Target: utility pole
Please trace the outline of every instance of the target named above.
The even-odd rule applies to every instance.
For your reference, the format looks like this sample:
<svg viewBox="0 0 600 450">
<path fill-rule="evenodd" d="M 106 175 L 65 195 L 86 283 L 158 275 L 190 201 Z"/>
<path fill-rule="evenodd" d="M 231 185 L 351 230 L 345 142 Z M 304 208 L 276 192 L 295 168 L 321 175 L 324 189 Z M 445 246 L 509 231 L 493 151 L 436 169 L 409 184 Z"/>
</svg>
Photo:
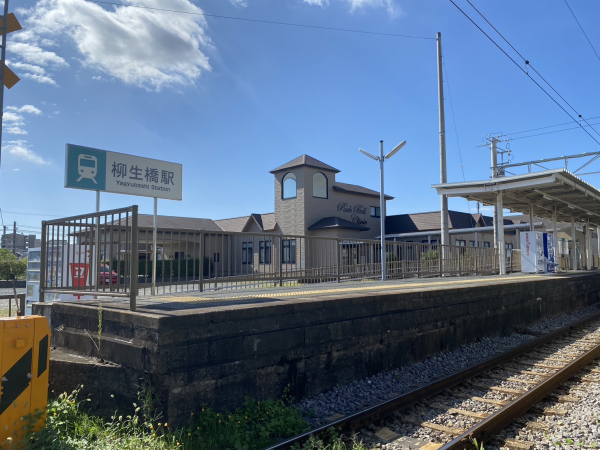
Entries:
<svg viewBox="0 0 600 450">
<path fill-rule="evenodd" d="M 4 0 L 4 10 L 0 26 L 1 38 L 0 67 L 0 165 L 1 163 L 1 149 L 2 127 L 3 116 L 4 90 L 5 85 L 9 89 L 13 86 L 20 80 L 18 76 L 15 75 L 13 71 L 6 66 L 6 35 L 11 32 L 20 30 L 22 28 L 15 15 L 8 13 L 8 6 L 9 0 Z"/>
<path fill-rule="evenodd" d="M 16 237 L 17 227 L 17 223 L 16 220 L 13 224 L 13 232 L 12 251 L 15 256 L 16 254 Z"/>
<path fill-rule="evenodd" d="M 3 229 L 2 248 L 5 248 L 7 246 L 6 235 L 7 230 L 7 226 L 3 226 Z"/>
<path fill-rule="evenodd" d="M 444 95 L 443 88 L 442 46 L 441 39 L 441 33 L 437 32 L 437 48 L 438 70 L 438 84 L 439 106 L 439 131 L 440 153 L 440 181 L 442 184 L 447 183 L 446 148 L 445 129 Z M 448 200 L 447 195 L 441 195 L 441 234 L 442 256 L 442 261 L 444 261 L 445 246 L 449 245 Z"/>
<path fill-rule="evenodd" d="M 498 174 L 497 163 L 497 147 L 498 139 L 494 137 L 491 137 L 491 147 L 492 179 L 497 178 Z M 497 205 L 494 205 L 493 221 L 494 231 L 494 248 L 498 248 L 499 237 L 498 234 L 498 214 Z"/>
</svg>

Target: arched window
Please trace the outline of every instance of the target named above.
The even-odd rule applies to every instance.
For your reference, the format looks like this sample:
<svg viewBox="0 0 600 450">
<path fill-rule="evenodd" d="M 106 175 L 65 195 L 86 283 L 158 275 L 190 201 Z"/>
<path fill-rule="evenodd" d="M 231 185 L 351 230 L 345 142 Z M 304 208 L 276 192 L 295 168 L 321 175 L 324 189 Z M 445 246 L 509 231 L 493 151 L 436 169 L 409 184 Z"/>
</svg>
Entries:
<svg viewBox="0 0 600 450">
<path fill-rule="evenodd" d="M 282 182 L 283 186 L 283 193 L 282 198 L 285 199 L 295 198 L 297 195 L 297 187 L 296 178 L 293 173 L 287 173 L 283 178 Z"/>
<path fill-rule="evenodd" d="M 322 198 L 328 198 L 327 185 L 327 177 L 322 173 L 318 172 L 313 175 L 313 197 Z"/>
</svg>

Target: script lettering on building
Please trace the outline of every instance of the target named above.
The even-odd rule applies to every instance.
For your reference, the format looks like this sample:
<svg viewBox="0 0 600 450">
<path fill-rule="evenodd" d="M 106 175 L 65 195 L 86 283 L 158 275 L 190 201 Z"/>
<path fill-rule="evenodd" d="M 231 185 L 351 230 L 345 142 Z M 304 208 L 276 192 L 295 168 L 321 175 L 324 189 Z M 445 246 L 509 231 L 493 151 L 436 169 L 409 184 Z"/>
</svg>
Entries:
<svg viewBox="0 0 600 450">
<path fill-rule="evenodd" d="M 354 214 L 366 215 L 367 213 L 367 208 L 363 205 L 358 204 L 354 205 L 351 205 L 345 202 L 340 202 L 337 206 L 337 210 L 338 212 L 342 212 Z"/>
</svg>

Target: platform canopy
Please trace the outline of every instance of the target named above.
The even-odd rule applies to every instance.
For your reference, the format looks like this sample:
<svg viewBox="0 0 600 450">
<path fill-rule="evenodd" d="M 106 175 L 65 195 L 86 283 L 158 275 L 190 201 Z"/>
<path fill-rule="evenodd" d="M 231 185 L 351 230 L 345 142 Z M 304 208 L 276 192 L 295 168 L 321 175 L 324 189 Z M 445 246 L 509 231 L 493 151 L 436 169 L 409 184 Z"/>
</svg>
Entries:
<svg viewBox="0 0 600 450">
<path fill-rule="evenodd" d="M 506 177 L 501 177 L 480 181 L 449 183 L 432 185 L 440 195 L 446 195 L 450 197 L 463 197 L 470 201 L 478 201 L 485 205 L 497 205 L 498 193 L 502 193 L 502 206 L 514 213 L 529 214 L 532 205 L 534 216 L 542 218 L 552 219 L 555 211 L 557 222 L 570 222 L 572 217 L 579 222 L 591 222 L 600 226 L 600 191 L 565 169 L 555 169 L 546 171 Z"/>
</svg>

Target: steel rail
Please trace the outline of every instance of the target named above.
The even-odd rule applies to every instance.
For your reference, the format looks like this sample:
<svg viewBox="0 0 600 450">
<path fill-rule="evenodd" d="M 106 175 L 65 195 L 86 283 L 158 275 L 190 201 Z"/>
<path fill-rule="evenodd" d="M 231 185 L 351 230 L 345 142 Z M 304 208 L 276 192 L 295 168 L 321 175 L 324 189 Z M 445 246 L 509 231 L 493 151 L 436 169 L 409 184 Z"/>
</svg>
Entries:
<svg viewBox="0 0 600 450">
<path fill-rule="evenodd" d="M 380 420 L 387 417 L 395 412 L 403 410 L 426 399 L 458 385 L 472 378 L 507 362 L 544 344 L 560 337 L 572 331 L 576 328 L 581 327 L 600 318 L 600 312 L 540 337 L 500 355 L 491 358 L 457 373 L 453 374 L 382 403 L 375 405 L 364 410 L 288 439 L 265 449 L 266 450 L 287 450 L 296 443 L 302 443 L 312 435 L 317 435 L 332 427 L 341 431 L 353 431 L 366 424 Z M 459 445 L 465 445 L 463 435 Z"/>
<path fill-rule="evenodd" d="M 495 434 L 499 433 L 516 419 L 521 416 L 568 380 L 574 375 L 593 361 L 600 356 L 600 344 L 599 344 L 562 368 L 551 376 L 504 407 L 494 413 L 450 442 L 440 447 L 440 450 L 445 450 L 464 449 L 465 445 L 473 447 L 470 439 L 476 439 L 480 442 Z"/>
</svg>

